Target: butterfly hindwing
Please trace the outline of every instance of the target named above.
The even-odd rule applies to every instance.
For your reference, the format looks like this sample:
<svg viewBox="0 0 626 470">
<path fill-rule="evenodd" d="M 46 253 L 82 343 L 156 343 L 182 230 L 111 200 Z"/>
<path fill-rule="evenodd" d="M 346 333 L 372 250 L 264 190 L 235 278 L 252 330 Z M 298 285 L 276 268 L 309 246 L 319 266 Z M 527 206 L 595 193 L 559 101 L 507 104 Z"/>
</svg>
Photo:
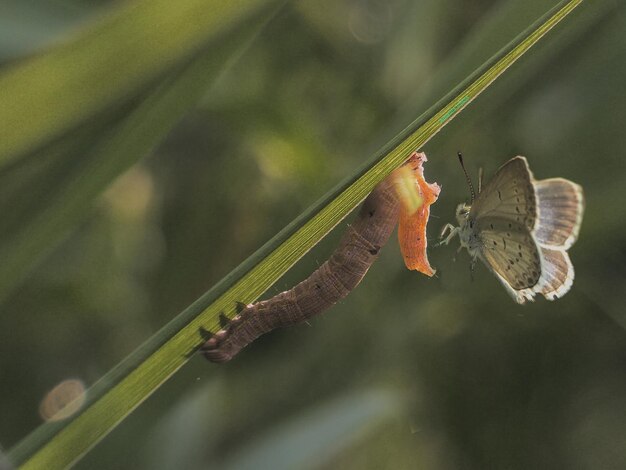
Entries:
<svg viewBox="0 0 626 470">
<path fill-rule="evenodd" d="M 582 188 L 578 185 L 568 180 L 561 178 L 553 178 L 534 182 L 535 186 L 538 203 L 537 202 L 539 217 L 535 234 L 538 243 L 542 245 L 567 249 L 576 241 L 581 223 L 584 207 L 584 202 Z"/>
<path fill-rule="evenodd" d="M 573 283 L 574 275 L 574 269 L 567 252 L 563 250 L 553 250 L 545 248 L 541 248 L 544 261 L 544 266 L 541 278 L 537 285 L 537 291 L 550 300 L 554 300 L 562 296 L 569 291 Z"/>
<path fill-rule="evenodd" d="M 516 291 L 534 286 L 539 281 L 542 270 L 542 262 L 538 247 L 526 226 L 518 222 L 498 217 L 483 217 L 477 223 L 476 229 L 478 234 L 479 250 L 481 257 L 493 271 L 497 273 Z"/>
<path fill-rule="evenodd" d="M 524 289 L 516 292 L 522 299 L 533 300 L 534 296 L 538 293 L 542 294 L 547 300 L 555 300 L 561 297 L 567 293 L 573 285 L 574 275 L 574 269 L 568 254 L 565 250 L 552 249 L 541 247 L 542 261 L 542 271 L 541 276 L 536 285 L 531 288 Z"/>
<path fill-rule="evenodd" d="M 498 217 L 525 225 L 529 232 L 535 228 L 537 209 L 535 191 L 533 187 L 533 176 L 524 157 L 519 156 L 510 160 L 498 169 L 495 175 L 485 186 L 472 205 L 469 218 L 478 221 L 484 217 Z"/>
</svg>

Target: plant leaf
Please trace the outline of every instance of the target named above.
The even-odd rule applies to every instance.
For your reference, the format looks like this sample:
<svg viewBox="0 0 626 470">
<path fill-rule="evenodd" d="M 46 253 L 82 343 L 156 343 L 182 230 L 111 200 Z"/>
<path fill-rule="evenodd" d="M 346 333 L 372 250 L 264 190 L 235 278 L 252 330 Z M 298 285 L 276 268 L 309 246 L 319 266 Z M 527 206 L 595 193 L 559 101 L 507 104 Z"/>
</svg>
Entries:
<svg viewBox="0 0 626 470">
<path fill-rule="evenodd" d="M 268 0 L 232 0 L 227 2 L 216 0 L 136 0 L 114 10 L 94 26 L 72 40 L 44 54 L 18 64 L 0 75 L 0 128 L 2 132 L 0 140 L 0 167 L 30 152 L 61 135 L 97 113 L 105 111 L 115 104 L 126 101 L 164 73 L 198 53 L 209 42 L 218 38 L 229 31 L 231 27 L 252 15 L 262 7 L 272 2 Z"/>
<path fill-rule="evenodd" d="M 133 109 L 115 110 L 112 117 L 100 116 L 95 123 L 89 122 L 54 144 L 4 169 L 0 176 L 0 211 L 7 215 L 0 230 L 0 301 L 6 298 L 41 258 L 56 246 L 93 206 L 93 202 L 112 180 L 150 152 L 189 109 L 198 101 L 229 63 L 256 35 L 265 22 L 257 20 L 254 26 L 245 21 L 223 38 L 221 47 L 202 52 L 199 56 L 152 87 Z"/>
<path fill-rule="evenodd" d="M 234 314 L 237 301 L 252 302 L 276 281 L 280 276 L 340 221 L 384 178 L 407 158 L 414 149 L 420 148 L 553 27 L 570 13 L 583 0 L 570 0 L 562 2 L 496 55 L 378 152 L 371 160 L 294 221 L 231 273 L 157 333 L 89 389 L 85 407 L 80 414 L 63 423 L 47 423 L 36 430 L 11 451 L 10 455 L 14 462 L 26 468 L 56 468 L 68 465 L 94 445 L 128 414 L 183 365 L 203 341 L 199 333 L 200 327 L 215 331 L 219 324 L 218 315 L 223 312 L 230 316 Z"/>
<path fill-rule="evenodd" d="M 300 415 L 274 426 L 236 451 L 235 455 L 220 465 L 224 470 L 271 468 L 275 470 L 299 468 L 313 468 L 312 461 L 318 466 L 330 461 L 345 448 L 356 442 L 373 429 L 400 413 L 405 406 L 404 398 L 401 394 L 391 390 L 377 389 L 367 389 L 356 391 L 312 407 Z"/>
</svg>

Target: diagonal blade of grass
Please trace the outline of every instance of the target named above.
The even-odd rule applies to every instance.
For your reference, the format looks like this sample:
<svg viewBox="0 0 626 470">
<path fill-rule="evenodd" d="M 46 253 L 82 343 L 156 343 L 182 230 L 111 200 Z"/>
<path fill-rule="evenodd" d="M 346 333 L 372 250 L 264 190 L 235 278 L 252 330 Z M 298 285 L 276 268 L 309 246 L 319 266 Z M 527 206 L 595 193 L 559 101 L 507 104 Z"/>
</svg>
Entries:
<svg viewBox="0 0 626 470">
<path fill-rule="evenodd" d="M 28 180 L 19 187 L 12 200 L 3 201 L 0 206 L 20 215 L 19 224 L 7 235 L 4 226 L 0 232 L 0 300 L 4 299 L 20 282 L 38 260 L 54 247 L 63 237 L 91 208 L 94 200 L 111 181 L 148 153 L 198 100 L 224 70 L 230 60 L 248 44 L 266 22 L 257 20 L 254 26 L 247 20 L 225 38 L 220 48 L 211 48 L 158 86 L 131 112 L 113 126 L 105 122 L 106 130 L 97 126 L 90 132 L 96 135 L 92 140 L 86 139 L 76 149 L 68 148 L 62 140 L 58 146 L 68 155 L 60 155 L 61 159 L 74 159 L 69 162 L 61 160 L 61 165 L 43 172 L 43 179 Z M 29 206 L 27 197 L 23 196 L 23 187 L 32 186 L 36 204 L 34 208 Z M 50 154 L 36 155 L 41 160 L 50 159 Z M 14 174 L 3 175 L 3 180 L 12 181 Z M 69 140 L 76 141 L 76 130 Z"/>
<path fill-rule="evenodd" d="M 10 455 L 14 462 L 26 468 L 57 468 L 70 464 L 97 442 L 186 362 L 188 357 L 202 341 L 198 334 L 200 326 L 214 331 L 218 326 L 218 316 L 221 311 L 232 315 L 236 301 L 250 302 L 256 299 L 292 265 L 343 218 L 372 190 L 374 186 L 404 161 L 411 151 L 422 146 L 552 28 L 570 13 L 583 0 L 571 0 L 562 2 L 501 51 L 376 154 L 374 158 L 288 226 L 269 242 L 96 383 L 89 390 L 85 407 L 81 413 L 64 423 L 43 425 L 12 450 Z"/>
<path fill-rule="evenodd" d="M 427 85 L 416 93 L 416 103 L 422 106 L 433 93 L 437 95 L 443 92 L 461 77 L 469 65 L 495 42 L 513 27 L 521 27 L 520 18 L 526 19 L 530 13 L 539 11 L 546 4 L 541 0 L 515 0 L 496 5 L 487 21 L 478 28 L 456 53 L 440 67 Z M 524 64 L 516 75 L 516 79 L 507 85 L 506 90 L 502 87 L 492 90 L 490 100 L 481 107 L 481 113 L 492 112 L 517 93 L 523 92 L 548 64 L 589 31 L 601 26 L 601 22 L 615 13 L 620 5 L 610 0 L 598 0 L 593 3 L 593 8 L 582 9 L 575 20 L 565 30 L 526 59 Z M 507 18 L 515 18 L 512 24 L 507 23 Z M 419 109 L 413 105 L 412 109 Z"/>
<path fill-rule="evenodd" d="M 399 114 L 397 130 L 411 116 L 428 104 L 432 96 L 439 96 L 460 80 L 473 68 L 473 64 L 484 61 L 496 51 L 495 47 L 512 31 L 522 31 L 530 19 L 537 17 L 545 7 L 545 0 L 510 0 L 494 4 L 489 13 L 467 36 L 458 48 L 438 67 L 433 75 L 414 92 L 412 99 L 407 100 L 403 110 Z M 592 7 L 581 11 L 577 18 L 567 29 L 532 54 L 513 80 L 504 87 L 491 91 L 490 99 L 481 108 L 481 112 L 499 107 L 511 95 L 524 89 L 551 60 L 584 34 L 597 27 L 602 20 L 610 15 L 618 8 L 618 4 L 609 0 L 596 0 Z"/>
<path fill-rule="evenodd" d="M 89 30 L 47 53 L 19 64 L 0 75 L 0 167 L 71 129 L 88 118 L 121 101 L 126 100 L 164 73 L 200 51 L 205 44 L 227 32 L 233 27 L 274 0 L 234 0 L 226 2 L 217 0 L 135 0 L 123 4 Z"/>
</svg>

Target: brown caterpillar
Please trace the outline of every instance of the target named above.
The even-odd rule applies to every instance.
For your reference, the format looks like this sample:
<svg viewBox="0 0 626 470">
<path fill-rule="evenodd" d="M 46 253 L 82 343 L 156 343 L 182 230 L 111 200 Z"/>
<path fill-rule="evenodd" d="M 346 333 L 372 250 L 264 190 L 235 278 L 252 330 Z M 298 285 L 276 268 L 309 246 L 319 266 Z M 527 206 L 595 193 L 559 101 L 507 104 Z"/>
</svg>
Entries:
<svg viewBox="0 0 626 470">
<path fill-rule="evenodd" d="M 284 327 L 300 323 L 322 312 L 349 294 L 361 281 L 389 238 L 398 220 L 401 205 L 395 185 L 398 175 L 394 173 L 377 185 L 364 202 L 355 221 L 348 227 L 336 249 L 329 259 L 325 262 L 306 279 L 291 289 L 266 300 L 249 305 L 241 305 L 241 310 L 231 321 L 222 315 L 222 329 L 213 335 L 199 349 L 209 361 L 219 363 L 229 361 L 242 349 L 261 335 L 279 327 Z M 410 165 L 416 179 L 423 181 L 421 165 L 427 159 L 423 153 L 414 153 L 405 165 Z M 425 222 L 423 222 L 424 233 L 418 234 L 411 240 L 405 236 L 401 243 L 419 243 L 425 259 Z M 424 205 L 434 202 L 440 189 L 435 185 L 434 197 L 430 194 L 418 194 Z M 415 217 L 424 217 L 423 211 L 415 211 Z M 406 224 L 410 217 L 404 217 Z"/>
</svg>

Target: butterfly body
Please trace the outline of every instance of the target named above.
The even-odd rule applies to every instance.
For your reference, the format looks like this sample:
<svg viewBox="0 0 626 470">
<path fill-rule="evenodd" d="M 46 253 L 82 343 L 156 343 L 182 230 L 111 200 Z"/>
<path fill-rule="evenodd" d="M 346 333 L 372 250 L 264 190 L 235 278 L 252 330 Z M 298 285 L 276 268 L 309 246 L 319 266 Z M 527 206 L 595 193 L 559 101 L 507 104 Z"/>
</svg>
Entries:
<svg viewBox="0 0 626 470">
<path fill-rule="evenodd" d="M 524 157 L 518 156 L 505 163 L 477 196 L 471 205 L 461 204 L 457 207 L 456 215 L 459 226 L 446 225 L 442 234 L 451 231 L 442 243 L 448 243 L 454 236 L 459 235 L 461 247 L 466 248 L 473 259 L 479 259 L 493 272 L 516 302 L 521 303 L 532 300 L 538 292 L 551 301 L 560 297 L 570 289 L 575 275 L 567 250 L 576 240 L 582 219 L 584 203 L 582 188 L 571 181 L 560 178 L 535 180 Z"/>
<path fill-rule="evenodd" d="M 470 219 L 470 212 L 471 206 L 463 203 L 457 207 L 457 222 L 459 223 L 458 232 L 461 247 L 466 248 L 473 259 L 475 259 L 480 256 L 480 249 L 481 243 L 478 236 L 473 229 L 475 223 L 475 219 Z"/>
</svg>

